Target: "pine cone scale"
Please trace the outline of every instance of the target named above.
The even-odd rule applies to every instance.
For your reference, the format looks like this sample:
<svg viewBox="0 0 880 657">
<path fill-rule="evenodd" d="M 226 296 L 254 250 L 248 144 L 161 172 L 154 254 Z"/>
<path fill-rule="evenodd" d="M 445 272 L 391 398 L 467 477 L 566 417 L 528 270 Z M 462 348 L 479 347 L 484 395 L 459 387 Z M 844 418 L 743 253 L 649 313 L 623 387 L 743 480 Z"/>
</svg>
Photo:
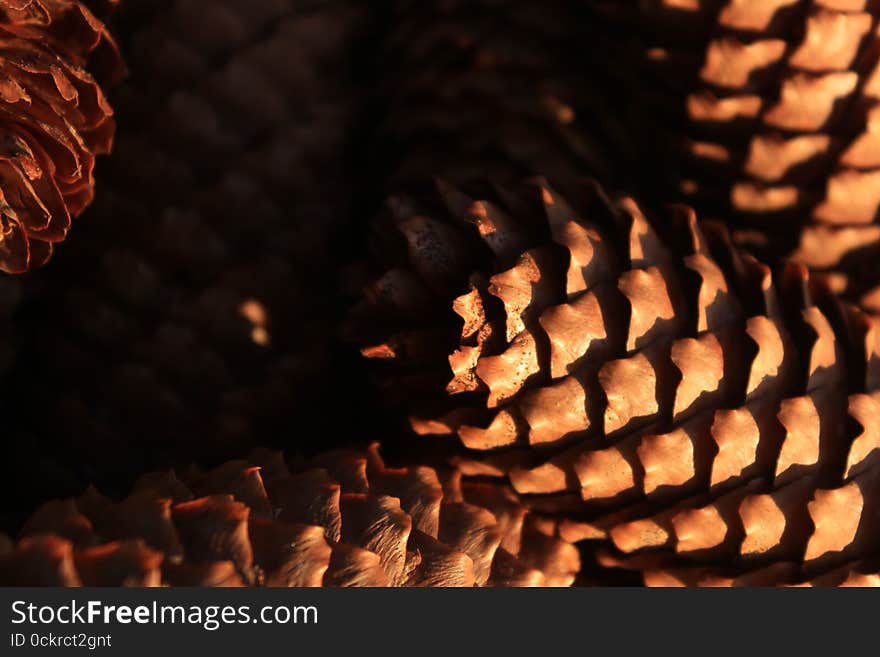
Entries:
<svg viewBox="0 0 880 657">
<path fill-rule="evenodd" d="M 835 299 L 823 280 L 794 265 L 776 272 L 736 248 L 720 225 L 700 221 L 686 208 L 673 208 L 665 224 L 643 213 L 631 199 L 612 200 L 589 184 L 568 194 L 579 202 L 564 201 L 542 181 L 470 202 L 460 195 L 447 207 L 421 195 L 395 205 L 385 231 L 406 222 L 407 213 L 435 207 L 432 222 L 446 221 L 445 247 L 477 253 L 480 240 L 497 255 L 489 269 L 457 274 L 459 288 L 448 291 L 448 318 L 462 329 L 447 344 L 451 386 L 410 390 L 405 406 L 415 433 L 456 438 L 461 448 L 451 457 L 467 477 L 506 477 L 529 506 L 544 513 L 581 518 L 578 532 L 614 547 L 597 555 L 609 566 L 652 572 L 691 563 L 708 563 L 703 576 L 718 572 L 713 564 L 728 564 L 753 578 L 784 574 L 787 582 L 807 581 L 846 562 L 869 556 L 876 545 L 854 529 L 875 496 L 871 486 L 873 431 L 847 428 L 872 410 L 877 318 Z M 376 376 L 393 376 L 395 368 L 443 368 L 442 352 L 421 361 L 400 350 L 384 361 Z M 377 328 L 408 320 L 366 298 L 353 319 Z M 494 215 L 513 217 L 491 233 L 468 223 L 466 207 L 495 207 Z M 521 226 L 548 225 L 543 238 L 508 240 L 501 226 L 515 235 L 518 212 L 525 212 Z M 823 532 L 815 523 L 859 495 L 866 501 Z M 574 266 L 590 264 L 590 252 L 614 254 L 593 270 L 597 279 L 571 275 Z M 492 247 L 513 242 L 525 250 L 520 258 Z M 584 230 L 561 230 L 560 215 Z M 408 254 L 387 262 L 401 272 Z M 576 235 L 593 234 L 588 252 Z M 483 340 L 481 326 L 493 326 L 492 339 Z M 610 239 L 609 224 L 626 238 Z M 451 196 L 448 186 L 439 186 L 444 198 Z"/>
<path fill-rule="evenodd" d="M 92 489 L 79 498 L 46 505 L 29 521 L 16 548 L 0 557 L 0 579 L 5 583 L 62 583 L 66 585 L 145 585 L 384 586 L 570 585 L 580 567 L 577 549 L 557 537 L 555 523 L 540 526 L 509 489 L 493 484 L 464 484 L 452 472 L 442 486 L 437 471 L 427 467 L 387 468 L 375 448 L 365 452 L 334 452 L 318 458 L 298 474 L 291 474 L 276 454 L 255 452 L 249 461 L 233 461 L 207 473 L 193 469 L 182 481 L 173 473 L 158 473 L 142 478 L 131 495 L 120 503 L 110 502 Z M 308 481 L 333 492 L 328 500 L 308 502 Z M 201 498 L 195 491 L 213 491 Z"/>
</svg>

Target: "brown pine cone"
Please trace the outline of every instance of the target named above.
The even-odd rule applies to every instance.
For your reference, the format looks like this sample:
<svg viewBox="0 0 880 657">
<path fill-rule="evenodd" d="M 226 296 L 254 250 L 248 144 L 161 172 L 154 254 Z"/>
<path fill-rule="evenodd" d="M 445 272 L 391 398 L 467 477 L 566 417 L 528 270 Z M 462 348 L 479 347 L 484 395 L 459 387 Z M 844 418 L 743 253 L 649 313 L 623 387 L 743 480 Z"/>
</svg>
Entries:
<svg viewBox="0 0 880 657">
<path fill-rule="evenodd" d="M 215 585 L 314 586 L 570 586 L 580 566 L 576 548 L 552 535 L 553 525 L 532 517 L 505 486 L 464 482 L 453 472 L 444 473 L 443 481 L 432 467 L 387 468 L 374 445 L 365 452 L 339 451 L 326 454 L 291 474 L 279 453 L 257 450 L 249 460 L 231 461 L 209 472 L 193 470 L 179 479 L 173 471 L 142 476 L 129 497 L 115 504 L 91 488 L 78 498 L 46 504 L 26 523 L 17 546 L 0 557 L 0 585 L 199 586 Z"/>
<path fill-rule="evenodd" d="M 379 67 L 380 122 L 374 150 L 381 174 L 388 174 L 375 189 L 392 189 L 401 183 L 437 175 L 455 183 L 472 178 L 511 181 L 539 172 L 547 176 L 587 170 L 607 177 L 611 175 L 600 133 L 581 129 L 599 101 L 582 78 L 582 8 L 568 0 L 554 0 L 538 3 L 522 0 L 394 0 Z"/>
<path fill-rule="evenodd" d="M 440 183 L 434 193 L 393 198 L 375 230 L 375 262 L 382 275 L 367 288 L 346 329 L 373 365 L 384 392 L 408 414 L 416 450 L 449 449 L 465 475 L 506 477 L 531 507 L 566 515 L 565 536 L 597 541 L 624 553 L 651 552 L 650 565 L 709 561 L 736 571 L 785 560 L 797 564 L 790 578 L 809 577 L 880 551 L 880 435 L 875 426 L 880 416 L 880 320 L 835 299 L 824 282 L 794 265 L 777 272 L 734 248 L 721 224 L 698 224 L 692 211 L 676 206 L 664 220 L 649 219 L 631 198 L 610 199 L 592 182 L 561 196 L 542 180 L 529 185 L 463 190 Z M 611 550 L 599 564 L 642 566 L 641 560 L 627 561 Z"/>
<path fill-rule="evenodd" d="M 834 288 L 874 309 L 880 308 L 880 274 L 875 263 L 880 249 L 880 226 L 876 223 L 880 206 L 880 112 L 880 76 L 880 4 L 872 0 L 698 0 L 686 3 L 670 0 L 626 3 L 592 0 L 589 4 L 598 10 L 592 21 L 598 45 L 594 70 L 609 71 L 609 95 L 618 99 L 620 113 L 644 146 L 660 140 L 656 153 L 640 153 L 643 174 L 665 199 L 677 193 L 704 213 L 733 222 L 736 240 L 765 254 L 789 257 L 816 270 L 835 272 Z"/>
<path fill-rule="evenodd" d="M 52 254 L 53 244 L 65 240 L 73 217 L 77 216 L 93 201 L 95 156 L 109 153 L 115 128 L 113 112 L 99 83 L 117 81 L 123 70 L 116 46 L 106 27 L 78 0 L 3 0 L 0 4 L 0 44 L 2 51 L 2 80 L 0 84 L 2 147 L 0 158 L 0 272 L 21 273 L 44 264 Z"/>
<path fill-rule="evenodd" d="M 33 282 L 26 295 L 24 363 L 16 394 L 22 420 L 15 461 L 31 463 L 50 482 L 72 477 L 71 488 L 94 480 L 126 489 L 125 477 L 147 467 L 195 459 L 216 463 L 260 444 L 289 440 L 277 427 L 289 426 L 303 438 L 327 435 L 323 406 L 338 373 L 325 348 L 336 313 L 335 265 L 350 256 L 336 240 L 346 224 L 351 190 L 345 153 L 359 93 L 351 71 L 358 40 L 366 27 L 366 8 L 355 2 L 300 2 L 296 0 L 132 0 L 121 4 L 113 19 L 132 74 L 114 93 L 121 126 L 104 187 L 75 246 Z"/>
</svg>

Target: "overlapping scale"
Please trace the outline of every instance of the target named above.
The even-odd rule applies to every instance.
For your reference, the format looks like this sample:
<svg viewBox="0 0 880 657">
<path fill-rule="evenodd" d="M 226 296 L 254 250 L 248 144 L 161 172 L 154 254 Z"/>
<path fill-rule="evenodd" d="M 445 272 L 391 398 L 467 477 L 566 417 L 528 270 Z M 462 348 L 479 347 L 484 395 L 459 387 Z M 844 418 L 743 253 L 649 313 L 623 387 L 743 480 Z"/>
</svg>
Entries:
<svg viewBox="0 0 880 657">
<path fill-rule="evenodd" d="M 245 452 L 255 444 L 278 444 L 287 439 L 276 427 L 297 425 L 300 436 L 318 436 L 326 422 L 322 404 L 335 382 L 336 361 L 328 351 L 337 306 L 335 271 L 353 246 L 342 234 L 348 223 L 353 186 L 349 176 L 351 132 L 362 93 L 355 72 L 360 40 L 371 24 L 369 7 L 353 2 L 134 0 L 122 3 L 112 17 L 132 73 L 114 94 L 121 129 L 107 168 L 105 192 L 98 195 L 75 245 L 31 280 L 21 318 L 21 369 L 8 404 L 16 407 L 12 462 L 29 463 L 36 476 L 9 475 L 17 480 L 7 505 L 27 508 L 51 495 L 66 495 L 96 478 L 121 492 L 139 470 L 198 459 L 216 463 Z"/>
<path fill-rule="evenodd" d="M 78 498 L 45 504 L 27 521 L 15 546 L 7 545 L 0 557 L 0 580 L 4 585 L 183 586 L 568 586 L 579 570 L 579 554 L 572 545 L 554 536 L 555 528 L 532 516 L 505 485 L 465 482 L 453 471 L 421 467 L 387 468 L 374 444 L 367 451 L 334 451 L 290 470 L 280 454 L 258 449 L 247 460 L 231 461 L 210 471 L 161 472 L 143 476 L 128 497 L 116 503 L 90 488 Z"/>
<path fill-rule="evenodd" d="M 74 219 L 93 201 L 95 156 L 109 153 L 115 130 L 114 114 L 101 85 L 118 81 L 124 71 L 115 42 L 104 25 L 78 0 L 6 0 L 0 4 L 0 271 L 18 274 L 43 265 L 51 257 L 53 245 L 65 239 Z"/>
<path fill-rule="evenodd" d="M 531 507 L 566 518 L 565 536 L 600 544 L 600 565 L 656 571 L 691 564 L 721 564 L 730 573 L 792 563 L 784 582 L 817 577 L 847 561 L 865 560 L 880 549 L 875 533 L 880 444 L 873 428 L 877 414 L 878 318 L 836 299 L 826 281 L 793 264 L 774 270 L 734 247 L 722 224 L 703 222 L 684 206 L 673 206 L 665 217 L 647 216 L 632 198 L 610 198 L 593 182 L 571 187 L 564 196 L 540 179 L 514 187 L 487 186 L 478 197 L 440 183 L 432 194 L 392 200 L 378 222 L 375 263 L 395 274 L 380 276 L 353 311 L 349 327 L 391 400 L 408 415 L 415 451 L 441 442 L 467 477 L 506 477 Z M 496 220 L 473 225 L 474 207 Z M 520 254 L 492 248 L 498 244 L 516 244 Z M 411 298 L 393 283 L 407 279 Z"/>
<path fill-rule="evenodd" d="M 676 193 L 705 213 L 733 222 L 739 242 L 770 255 L 789 257 L 816 270 L 835 272 L 830 280 L 835 289 L 876 310 L 878 227 L 878 145 L 877 118 L 880 10 L 875 2 L 822 0 L 760 1 L 704 0 L 686 3 L 669 0 L 627 3 L 590 1 L 601 55 L 620 64 L 609 67 L 596 60 L 596 69 L 609 73 L 609 93 L 618 97 L 636 138 L 652 155 L 640 161 L 646 186 L 667 198 Z M 663 168 L 654 166 L 655 157 L 664 162 Z"/>
</svg>

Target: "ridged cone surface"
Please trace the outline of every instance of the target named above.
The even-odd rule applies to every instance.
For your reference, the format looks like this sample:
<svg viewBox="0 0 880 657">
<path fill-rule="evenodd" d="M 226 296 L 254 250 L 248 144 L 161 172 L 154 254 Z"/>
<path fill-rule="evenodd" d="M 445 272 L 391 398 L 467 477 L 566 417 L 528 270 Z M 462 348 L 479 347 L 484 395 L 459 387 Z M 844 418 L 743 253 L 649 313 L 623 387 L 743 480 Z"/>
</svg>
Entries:
<svg viewBox="0 0 880 657">
<path fill-rule="evenodd" d="M 563 196 L 541 179 L 515 187 L 491 186 L 472 192 L 440 183 L 434 192 L 393 198 L 375 227 L 376 279 L 352 313 L 349 327 L 389 398 L 408 414 L 415 450 L 444 443 L 466 476 L 506 477 L 531 507 L 565 516 L 567 537 L 603 544 L 598 565 L 646 569 L 710 563 L 737 574 L 783 563 L 791 569 L 774 573 L 774 581 L 798 581 L 880 552 L 880 443 L 875 425 L 880 399 L 879 319 L 835 299 L 825 281 L 792 264 L 776 272 L 735 248 L 721 223 L 699 223 L 691 209 L 676 205 L 665 216 L 647 215 L 631 197 L 609 198 L 596 183 L 586 182 Z"/>
<path fill-rule="evenodd" d="M 374 445 L 365 452 L 341 451 L 327 453 L 291 472 L 279 453 L 257 450 L 249 460 L 231 461 L 207 473 L 195 469 L 179 477 L 172 470 L 143 476 L 127 499 L 114 503 L 91 488 L 78 498 L 46 504 L 26 523 L 16 547 L 9 545 L 0 557 L 0 585 L 199 586 L 568 586 L 579 569 L 578 551 L 572 545 L 552 535 L 555 525 L 532 518 L 510 490 L 500 485 L 463 482 L 454 471 L 439 473 L 430 467 L 388 468 Z"/>
<path fill-rule="evenodd" d="M 642 144 L 637 164 L 646 180 L 665 198 L 677 194 L 706 214 L 733 222 L 736 240 L 763 253 L 790 258 L 816 270 L 833 272 L 833 288 L 873 309 L 879 308 L 880 198 L 880 113 L 880 4 L 872 0 L 656 0 L 628 3 L 593 0 L 595 37 L 603 59 L 594 62 L 612 81 L 607 93 L 616 97 L 622 110 L 618 118 L 632 129 L 636 141 Z"/>
<path fill-rule="evenodd" d="M 46 505 L 26 524 L 20 542 L 0 559 L 1 576 L 20 583 L 151 584 L 570 584 L 580 563 L 570 542 L 584 541 L 602 577 L 633 570 L 649 585 L 877 585 L 880 550 L 880 342 L 878 318 L 833 296 L 841 290 L 871 309 L 877 243 L 872 116 L 878 8 L 866 0 L 797 1 L 655 0 L 639 3 L 393 2 L 370 173 L 391 195 L 371 237 L 371 278 L 344 331 L 370 362 L 390 404 L 404 410 L 412 432 L 410 453 L 444 454 L 456 474 L 424 469 L 388 470 L 375 455 L 334 454 L 294 474 L 266 453 L 204 473 L 147 476 L 117 505 L 91 491 L 74 500 Z M 326 304 L 334 230 L 348 212 L 348 185 L 339 159 L 353 112 L 346 59 L 364 16 L 347 4 L 260 2 L 169 0 L 161 4 L 132 0 L 119 22 L 134 76 L 117 100 L 125 123 L 110 181 L 76 250 L 34 286 L 41 295 L 26 299 L 25 375 L 12 400 L 35 417 L 16 441 L 14 460 L 47 477 L 41 459 L 80 458 L 103 476 L 151 460 L 237 453 L 286 418 L 299 436 L 311 433 L 301 411 L 333 399 L 319 383 L 330 314 Z M 582 19 L 596 9 L 615 48 L 594 47 L 616 61 L 628 91 L 611 100 L 634 108 L 633 145 L 645 145 L 644 170 L 733 225 L 732 233 L 680 206 L 658 215 L 579 176 L 611 173 L 601 141 L 629 141 L 585 82 Z M 732 245 L 757 246 L 801 263 L 772 269 Z M 70 438 L 48 448 L 31 434 Z M 784 233 L 798 234 L 799 246 L 773 242 Z M 647 26 L 635 39 L 619 39 L 621 31 Z M 604 127 L 589 129 L 594 110 Z"/>
<path fill-rule="evenodd" d="M 122 2 L 113 19 L 132 74 L 114 95 L 121 127 L 114 151 L 105 168 L 107 183 L 71 249 L 30 286 L 26 299 L 26 341 L 14 390 L 22 419 L 15 462 L 33 464 L 41 483 L 33 495 L 46 495 L 45 481 L 74 490 L 96 477 L 119 480 L 150 467 L 196 459 L 214 463 L 239 455 L 256 444 L 277 444 L 291 432 L 308 437 L 327 422 L 324 410 L 333 371 L 325 346 L 333 331 L 335 268 L 346 252 L 334 242 L 347 223 L 351 188 L 345 156 L 358 101 L 351 61 L 367 17 L 360 3 L 281 0 L 161 0 Z"/>
<path fill-rule="evenodd" d="M 94 158 L 110 151 L 116 124 L 101 83 L 114 83 L 124 71 L 115 42 L 104 25 L 78 0 L 5 0 L 0 3 L 0 129 L 0 271 L 18 274 L 47 263 L 55 245 L 66 238 L 73 218 L 79 216 L 94 198 Z"/>
</svg>

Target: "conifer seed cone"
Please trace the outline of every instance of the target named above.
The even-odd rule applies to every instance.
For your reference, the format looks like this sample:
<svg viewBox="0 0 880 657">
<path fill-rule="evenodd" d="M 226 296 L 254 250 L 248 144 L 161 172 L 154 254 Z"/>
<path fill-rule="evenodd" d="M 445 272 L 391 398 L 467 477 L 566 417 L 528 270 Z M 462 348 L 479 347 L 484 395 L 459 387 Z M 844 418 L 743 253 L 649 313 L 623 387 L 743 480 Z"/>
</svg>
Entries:
<svg viewBox="0 0 880 657">
<path fill-rule="evenodd" d="M 18 544 L 0 557 L 0 581 L 3 585 L 214 586 L 566 586 L 572 582 L 580 564 L 576 548 L 552 535 L 554 525 L 532 518 L 505 486 L 464 482 L 453 472 L 444 472 L 442 480 L 432 467 L 389 468 L 384 464 L 375 445 L 364 451 L 329 452 L 291 473 L 280 454 L 257 449 L 248 460 L 231 461 L 208 472 L 193 470 L 180 478 L 170 471 L 142 476 L 129 497 L 114 503 L 91 488 L 78 498 L 46 504 L 25 524 Z"/>
<path fill-rule="evenodd" d="M 44 264 L 51 256 L 54 244 L 65 239 L 73 219 L 89 205 L 94 196 L 94 168 L 96 156 L 109 153 L 115 129 L 112 111 L 100 83 L 117 81 L 124 71 L 115 43 L 105 26 L 79 0 L 3 0 L 0 4 L 0 145 L 0 272 L 21 273 Z"/>
<path fill-rule="evenodd" d="M 374 232 L 376 278 L 352 313 L 348 328 L 390 398 L 408 417 L 416 451 L 440 445 L 468 476 L 506 477 L 530 507 L 564 515 L 566 536 L 603 544 L 598 565 L 633 568 L 648 573 L 694 565 L 717 567 L 731 583 L 758 570 L 766 582 L 805 581 L 880 552 L 880 404 L 880 326 L 876 317 L 836 299 L 825 280 L 791 264 L 776 271 L 734 247 L 723 224 L 698 221 L 690 209 L 677 205 L 661 216 L 645 212 L 632 198 L 612 198 L 591 181 L 559 193 L 542 179 L 516 186 L 487 185 L 462 188 L 444 184 L 391 199 Z"/>
<path fill-rule="evenodd" d="M 830 280 L 835 289 L 873 309 L 880 308 L 880 269 L 876 266 L 880 245 L 880 112 L 880 4 L 872 0 L 701 0 L 685 3 L 669 0 L 626 3 L 590 0 L 600 59 L 592 69 L 606 72 L 611 84 L 606 92 L 618 100 L 625 121 L 645 148 L 640 157 L 643 178 L 665 198 L 678 194 L 705 214 L 731 221 L 739 242 L 776 257 L 784 256 L 817 270 L 835 273 Z"/>
<path fill-rule="evenodd" d="M 441 175 L 454 184 L 476 177 L 511 182 L 535 173 L 552 176 L 587 170 L 608 177 L 611 173 L 600 131 L 584 130 L 599 99 L 584 81 L 581 60 L 584 11 L 578 4 L 563 0 L 535 3 L 528 0 L 395 0 L 391 5 L 390 28 L 384 38 L 378 65 L 381 120 L 374 138 L 377 168 L 383 177 L 377 188 L 384 191 L 409 181 Z"/>
<path fill-rule="evenodd" d="M 324 435 L 315 428 L 326 421 L 321 409 L 336 366 L 326 348 L 336 310 L 334 266 L 347 255 L 337 238 L 347 222 L 351 192 L 345 156 L 359 96 L 352 62 L 369 13 L 363 3 L 284 0 L 127 0 L 112 17 L 132 75 L 113 92 L 121 127 L 103 186 L 73 246 L 32 281 L 21 320 L 26 327 L 19 359 L 25 364 L 13 390 L 20 410 L 14 461 L 30 463 L 39 476 L 23 478 L 17 489 L 19 500 L 68 495 L 93 480 L 122 492 L 139 471 L 195 460 L 215 464 L 244 453 L 256 444 L 279 444 L 278 426 L 297 426 L 300 436 Z"/>
</svg>

